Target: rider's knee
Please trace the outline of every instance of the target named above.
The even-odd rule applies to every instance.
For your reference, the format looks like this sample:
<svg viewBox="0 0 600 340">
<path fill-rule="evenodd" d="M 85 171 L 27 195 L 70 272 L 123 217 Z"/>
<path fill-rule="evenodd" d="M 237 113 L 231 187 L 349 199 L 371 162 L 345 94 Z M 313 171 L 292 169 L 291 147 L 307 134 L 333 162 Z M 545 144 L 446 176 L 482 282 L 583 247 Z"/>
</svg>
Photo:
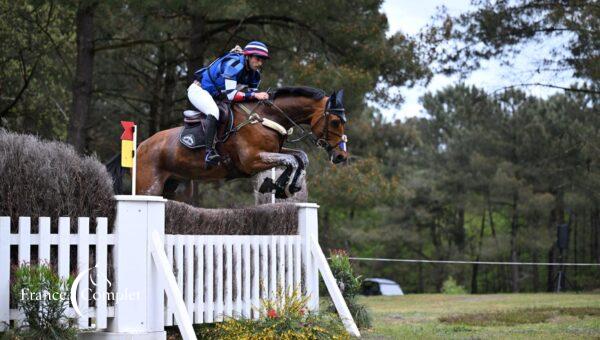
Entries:
<svg viewBox="0 0 600 340">
<path fill-rule="evenodd" d="M 214 105 L 214 107 L 210 107 L 205 110 L 207 112 L 204 112 L 205 114 L 213 116 L 218 120 L 219 120 L 219 110 L 217 106 L 218 105 Z"/>
</svg>

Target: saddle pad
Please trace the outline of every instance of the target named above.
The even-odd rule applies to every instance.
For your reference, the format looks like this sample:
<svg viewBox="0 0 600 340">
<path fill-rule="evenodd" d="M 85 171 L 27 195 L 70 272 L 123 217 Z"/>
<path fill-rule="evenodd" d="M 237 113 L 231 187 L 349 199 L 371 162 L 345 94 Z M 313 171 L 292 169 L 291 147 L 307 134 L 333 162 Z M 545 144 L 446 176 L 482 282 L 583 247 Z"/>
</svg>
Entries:
<svg viewBox="0 0 600 340">
<path fill-rule="evenodd" d="M 196 149 L 205 147 L 205 132 L 204 123 L 206 119 L 206 114 L 193 110 L 187 110 L 183 112 L 184 120 L 184 125 L 181 131 L 179 138 L 180 143 L 186 147 L 192 149 Z M 219 123 L 223 124 L 227 121 L 229 122 L 225 131 L 233 130 L 233 112 L 227 103 L 220 102 L 216 105 L 219 107 L 220 115 Z M 219 137 L 219 133 L 217 133 L 217 137 Z"/>
<path fill-rule="evenodd" d="M 204 116 L 200 121 L 195 123 L 185 123 L 181 131 L 179 138 L 180 143 L 189 148 L 194 149 L 201 148 L 205 146 L 205 131 L 203 123 L 204 121 Z"/>
</svg>

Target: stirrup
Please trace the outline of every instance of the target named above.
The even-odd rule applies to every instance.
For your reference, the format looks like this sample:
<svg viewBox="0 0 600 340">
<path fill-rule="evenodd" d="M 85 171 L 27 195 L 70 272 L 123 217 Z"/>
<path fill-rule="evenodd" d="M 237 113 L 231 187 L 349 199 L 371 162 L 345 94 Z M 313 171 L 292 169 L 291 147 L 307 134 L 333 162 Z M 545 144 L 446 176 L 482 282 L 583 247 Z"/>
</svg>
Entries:
<svg viewBox="0 0 600 340">
<path fill-rule="evenodd" d="M 207 149 L 205 159 L 205 168 L 207 168 L 207 169 L 211 167 L 216 166 L 222 161 L 222 157 L 219 155 L 215 149 Z"/>
</svg>

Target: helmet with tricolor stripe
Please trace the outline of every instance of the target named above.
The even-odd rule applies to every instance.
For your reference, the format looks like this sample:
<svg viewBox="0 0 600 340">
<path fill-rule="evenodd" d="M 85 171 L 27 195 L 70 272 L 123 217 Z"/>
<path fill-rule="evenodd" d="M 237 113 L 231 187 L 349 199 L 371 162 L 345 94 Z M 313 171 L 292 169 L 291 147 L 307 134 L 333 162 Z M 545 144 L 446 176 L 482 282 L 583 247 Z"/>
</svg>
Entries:
<svg viewBox="0 0 600 340">
<path fill-rule="evenodd" d="M 246 55 L 253 55 L 262 58 L 268 59 L 270 58 L 267 46 L 263 43 L 259 41 L 252 41 L 245 46 L 243 50 L 243 54 Z"/>
</svg>

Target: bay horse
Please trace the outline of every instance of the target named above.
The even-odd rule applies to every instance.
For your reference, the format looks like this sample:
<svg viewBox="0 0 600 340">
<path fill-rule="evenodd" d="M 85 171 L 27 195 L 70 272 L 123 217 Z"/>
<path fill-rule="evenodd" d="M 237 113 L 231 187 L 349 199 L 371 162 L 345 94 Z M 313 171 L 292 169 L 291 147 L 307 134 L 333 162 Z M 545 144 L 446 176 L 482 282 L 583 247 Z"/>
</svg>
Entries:
<svg viewBox="0 0 600 340">
<path fill-rule="evenodd" d="M 245 111 L 238 104 L 233 104 L 233 126 L 240 128 L 227 131 L 229 124 L 227 115 L 221 119 L 216 148 L 223 158 L 228 160 L 212 168 L 205 169 L 205 148 L 193 150 L 186 147 L 180 143 L 179 138 L 182 127 L 177 127 L 158 132 L 141 143 L 137 149 L 137 169 L 136 194 L 145 195 L 164 195 L 165 197 L 178 199 L 181 194 L 174 183 L 184 184 L 183 197 L 191 197 L 191 180 L 210 181 L 250 177 L 262 171 L 276 167 L 286 168 L 274 184 L 270 178 L 265 179 L 259 190 L 262 193 L 275 191 L 276 197 L 285 199 L 301 189 L 297 184 L 305 174 L 309 159 L 304 151 L 282 147 L 288 136 L 258 123 L 249 124 L 249 112 Z M 337 163 L 345 161 L 348 155 L 345 145 L 347 138 L 343 131 L 346 119 L 342 101 L 344 90 L 334 91 L 329 97 L 321 90 L 308 87 L 284 87 L 273 91 L 268 101 L 242 103 L 247 107 L 254 108 L 252 112 L 258 114 L 259 119 L 266 118 L 279 124 L 287 130 L 293 127 L 301 130 L 300 124 L 310 125 L 310 130 L 304 137 L 308 137 L 318 146 L 323 148 L 328 152 L 330 161 Z"/>
</svg>

